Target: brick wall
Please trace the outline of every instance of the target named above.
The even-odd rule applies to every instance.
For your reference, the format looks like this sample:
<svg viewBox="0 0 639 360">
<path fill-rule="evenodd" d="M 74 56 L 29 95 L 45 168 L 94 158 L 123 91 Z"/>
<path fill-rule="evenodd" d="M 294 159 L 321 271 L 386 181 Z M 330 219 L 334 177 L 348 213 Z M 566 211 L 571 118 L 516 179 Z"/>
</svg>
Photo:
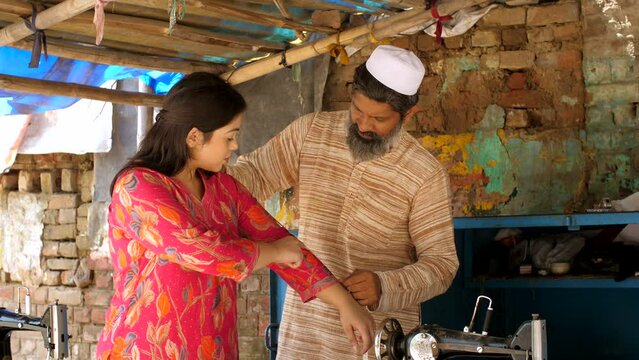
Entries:
<svg viewBox="0 0 639 360">
<path fill-rule="evenodd" d="M 424 34 L 396 39 L 394 45 L 415 51 L 426 66 L 426 75 L 420 90 L 420 113 L 406 126 L 449 170 L 454 198 L 454 210 L 456 216 L 555 213 L 583 211 L 605 196 L 617 198 L 639 190 L 639 155 L 636 145 L 638 124 L 636 110 L 638 92 L 636 60 L 622 53 L 634 39 L 614 40 L 619 30 L 611 30 L 611 24 L 595 1 L 562 1 L 539 4 L 532 0 L 526 6 L 494 8 L 466 34 L 447 39 L 437 48 L 434 38 Z M 350 95 L 346 82 L 351 80 L 354 68 L 366 59 L 373 49 L 369 46 L 351 58 L 351 65 L 343 66 L 332 63 L 324 99 L 325 108 L 329 110 L 348 109 Z M 637 36 L 637 4 L 632 1 L 620 1 L 632 25 L 624 34 Z M 605 123 L 608 129 L 599 131 Z"/>
<path fill-rule="evenodd" d="M 70 341 L 70 351 L 74 359 L 94 359 L 95 345 L 104 320 L 104 313 L 112 295 L 112 276 L 111 267 L 105 252 L 97 249 L 86 240 L 89 219 L 92 215 L 91 205 L 93 189 L 93 163 L 91 155 L 50 154 L 46 155 L 19 155 L 10 172 L 1 176 L 2 196 L 19 197 L 34 194 L 46 204 L 42 211 L 41 274 L 33 274 L 27 278 L 23 276 L 17 279 L 15 273 L 2 273 L 0 288 L 0 305 L 15 311 L 18 299 L 17 285 L 29 283 L 32 299 L 31 315 L 41 317 L 48 305 L 56 300 L 68 306 L 69 333 L 72 337 Z M 12 337 L 12 350 L 17 359 L 43 359 L 46 355 L 40 334 L 35 332 L 16 332 Z M 11 203 L 3 203 L 3 213 L 10 217 L 21 216 L 12 212 Z"/>
</svg>

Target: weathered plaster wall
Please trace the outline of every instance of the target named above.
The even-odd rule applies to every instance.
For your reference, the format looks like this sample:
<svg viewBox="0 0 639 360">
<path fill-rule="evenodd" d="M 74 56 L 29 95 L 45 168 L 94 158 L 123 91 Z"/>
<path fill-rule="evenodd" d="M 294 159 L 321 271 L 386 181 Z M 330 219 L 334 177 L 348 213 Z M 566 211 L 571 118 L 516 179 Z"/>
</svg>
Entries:
<svg viewBox="0 0 639 360">
<path fill-rule="evenodd" d="M 420 92 L 420 113 L 406 126 L 449 170 L 454 198 L 454 211 L 456 216 L 556 213 L 582 211 L 605 197 L 618 198 L 639 190 L 637 98 L 639 94 L 636 59 L 627 55 L 628 44 L 636 44 L 638 7 L 634 1 L 618 2 L 632 24 L 624 28 L 625 34 L 636 36 L 619 41 L 607 14 L 600 9 L 613 1 L 580 1 L 562 0 L 539 5 L 529 0 L 530 5 L 494 9 L 466 34 L 444 40 L 442 46 L 437 47 L 433 38 L 426 35 L 417 35 L 396 40 L 394 45 L 414 50 L 423 61 L 427 70 Z M 351 65 L 343 66 L 332 64 L 324 100 L 327 109 L 347 109 L 350 97 L 346 82 L 351 80 L 355 66 L 364 61 L 372 50 L 369 46 L 351 59 Z"/>
</svg>

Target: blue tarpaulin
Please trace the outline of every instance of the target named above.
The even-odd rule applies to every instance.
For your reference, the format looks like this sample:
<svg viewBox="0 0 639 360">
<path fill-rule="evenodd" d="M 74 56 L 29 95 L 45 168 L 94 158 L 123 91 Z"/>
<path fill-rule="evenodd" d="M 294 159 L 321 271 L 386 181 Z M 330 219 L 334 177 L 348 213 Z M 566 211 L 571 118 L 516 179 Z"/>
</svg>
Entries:
<svg viewBox="0 0 639 360">
<path fill-rule="evenodd" d="M 30 51 L 21 50 L 8 47 L 0 47 L 0 74 L 22 77 L 96 86 L 100 86 L 110 80 L 120 80 L 133 77 L 139 77 L 158 94 L 165 94 L 178 81 L 182 78 L 183 74 L 128 68 L 120 66 L 105 65 L 76 60 L 72 60 L 51 56 L 46 59 L 42 56 L 39 68 L 28 68 L 31 55 Z M 0 89 L 0 115 L 32 114 L 45 112 L 51 110 L 66 108 L 80 99 L 57 96 L 48 96 L 8 91 Z"/>
</svg>

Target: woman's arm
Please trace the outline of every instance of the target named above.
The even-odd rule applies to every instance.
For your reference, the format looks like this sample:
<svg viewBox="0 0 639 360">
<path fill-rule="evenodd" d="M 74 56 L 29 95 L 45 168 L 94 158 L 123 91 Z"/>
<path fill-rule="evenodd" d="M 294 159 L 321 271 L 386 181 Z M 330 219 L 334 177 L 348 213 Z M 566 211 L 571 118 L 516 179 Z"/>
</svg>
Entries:
<svg viewBox="0 0 639 360">
<path fill-rule="evenodd" d="M 370 313 L 362 306 L 357 303 L 346 289 L 340 284 L 335 284 L 317 293 L 317 297 L 324 302 L 334 306 L 338 309 L 343 329 L 355 352 L 359 355 L 366 353 L 373 343 L 375 328 L 375 323 Z"/>
</svg>

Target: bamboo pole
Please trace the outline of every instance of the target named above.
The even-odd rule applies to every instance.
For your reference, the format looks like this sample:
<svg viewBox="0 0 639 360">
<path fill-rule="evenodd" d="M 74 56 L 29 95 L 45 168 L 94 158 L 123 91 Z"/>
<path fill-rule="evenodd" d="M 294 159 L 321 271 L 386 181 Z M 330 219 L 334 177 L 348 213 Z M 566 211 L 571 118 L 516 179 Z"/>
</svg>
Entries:
<svg viewBox="0 0 639 360">
<path fill-rule="evenodd" d="M 38 29 L 46 29 L 53 25 L 69 19 L 90 9 L 95 6 L 95 0 L 67 0 L 42 12 L 37 15 L 35 27 Z M 33 34 L 22 21 L 8 26 L 0 30 L 0 46 L 6 46 Z"/>
<path fill-rule="evenodd" d="M 346 30 L 338 34 L 329 36 L 308 45 L 298 47 L 284 52 L 287 65 L 291 65 L 328 52 L 329 47 L 336 44 L 347 45 L 355 41 L 361 41 L 367 39 L 371 30 L 370 25 L 366 24 L 361 26 Z M 412 10 L 402 12 L 374 23 L 373 36 L 378 40 L 394 36 L 415 26 L 425 23 L 433 19 L 431 13 L 423 8 L 417 8 Z M 264 59 L 250 63 L 236 70 L 227 72 L 221 75 L 232 84 L 239 84 L 283 68 L 282 62 L 282 52 Z M 441 16 L 448 15 L 465 8 L 485 2 L 485 0 L 449 0 L 438 4 L 438 11 Z"/>
<path fill-rule="evenodd" d="M 133 92 L 105 89 L 91 86 L 44 80 L 33 79 L 0 74 L 0 88 L 6 90 L 54 96 L 61 96 L 73 98 L 82 98 L 127 105 L 151 107 L 162 107 L 163 96 Z"/>
<path fill-rule="evenodd" d="M 187 74 L 198 71 L 203 71 L 215 73 L 221 73 L 228 70 L 229 66 L 218 64 L 184 60 L 173 60 L 160 57 L 138 54 L 91 45 L 79 45 L 48 37 L 47 42 L 48 54 L 69 59 L 81 60 L 101 64 L 122 66 L 134 68 L 155 70 L 167 72 L 175 72 Z M 33 46 L 33 40 L 23 39 L 9 46 L 24 50 L 31 50 Z"/>
</svg>

